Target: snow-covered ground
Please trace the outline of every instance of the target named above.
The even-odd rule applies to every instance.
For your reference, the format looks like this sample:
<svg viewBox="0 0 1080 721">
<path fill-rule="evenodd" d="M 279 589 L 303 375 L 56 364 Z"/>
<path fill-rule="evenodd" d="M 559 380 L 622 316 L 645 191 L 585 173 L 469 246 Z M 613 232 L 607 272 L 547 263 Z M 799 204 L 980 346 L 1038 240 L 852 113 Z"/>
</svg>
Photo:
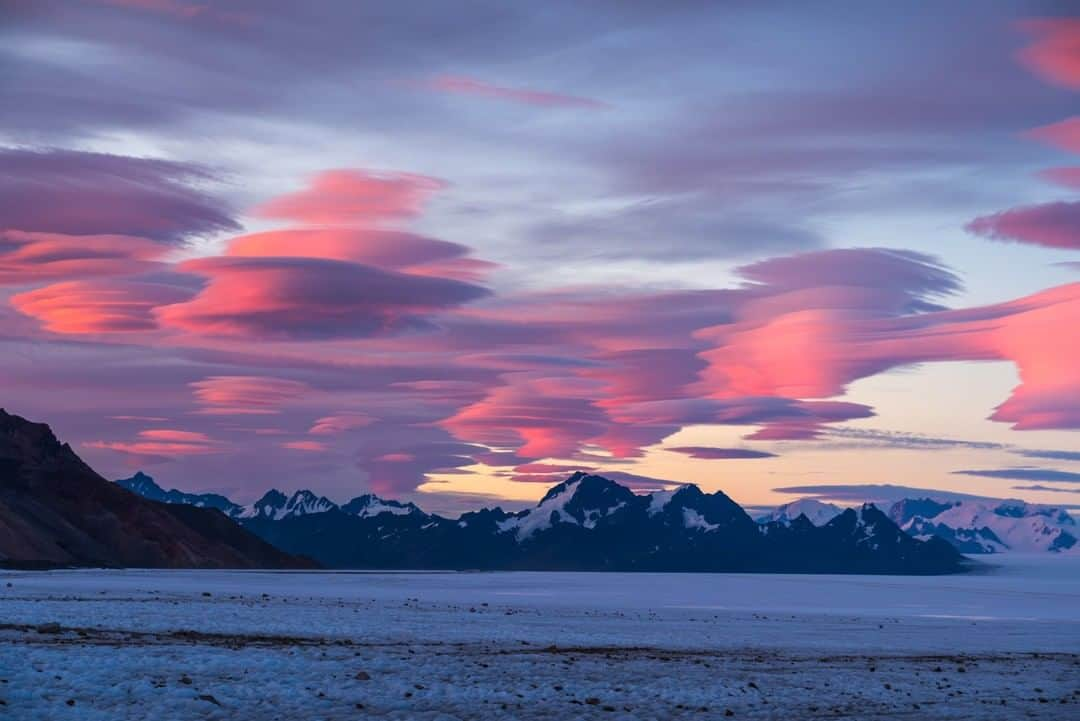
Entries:
<svg viewBox="0 0 1080 721">
<path fill-rule="evenodd" d="M 71 571 L 40 573 L 0 572 L 0 719 L 262 719 L 713 718 L 881 718 L 1080 718 L 1080 558 L 1010 555 L 982 574 L 938 577 L 538 573 L 302 573 L 167 571 Z"/>
</svg>

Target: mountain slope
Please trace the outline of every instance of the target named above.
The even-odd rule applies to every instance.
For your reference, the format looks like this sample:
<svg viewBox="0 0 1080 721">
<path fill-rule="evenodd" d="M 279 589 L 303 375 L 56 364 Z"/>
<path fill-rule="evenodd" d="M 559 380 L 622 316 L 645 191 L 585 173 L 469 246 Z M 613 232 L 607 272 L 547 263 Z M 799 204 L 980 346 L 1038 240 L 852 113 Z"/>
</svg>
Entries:
<svg viewBox="0 0 1080 721">
<path fill-rule="evenodd" d="M 844 512 L 820 528 L 801 515 L 783 522 L 756 523 L 740 506 L 721 492 L 706 494 L 693 484 L 642 496 L 605 477 L 578 472 L 551 488 L 535 507 L 512 514 L 497 508 L 466 513 L 456 520 L 425 513 L 415 506 L 365 495 L 321 512 L 285 515 L 265 513 L 239 519 L 246 527 L 283 550 L 311 556 L 329 567 L 397 569 L 457 569 L 707 571 L 858 573 L 946 573 L 962 570 L 963 559 L 947 542 L 913 540 L 873 505 Z M 281 507 L 285 494 L 270 492 L 274 507 Z"/>
<path fill-rule="evenodd" d="M 49 566 L 60 565 L 154 567 L 241 568 L 310 567 L 311 563 L 280 551 L 236 525 L 216 509 L 152 502 L 100 477 L 66 445 L 59 442 L 47 425 L 33 423 L 0 410 L 0 564 L 11 566 Z"/>
</svg>

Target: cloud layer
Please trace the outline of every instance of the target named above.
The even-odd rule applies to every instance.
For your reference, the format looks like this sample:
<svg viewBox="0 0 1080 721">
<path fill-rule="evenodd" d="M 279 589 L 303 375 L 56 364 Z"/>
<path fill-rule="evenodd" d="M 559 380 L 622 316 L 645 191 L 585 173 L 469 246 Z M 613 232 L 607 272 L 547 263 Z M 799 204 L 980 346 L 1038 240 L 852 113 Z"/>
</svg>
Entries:
<svg viewBox="0 0 1080 721">
<path fill-rule="evenodd" d="M 1024 452 L 1017 440 L 983 444 L 875 432 L 876 414 L 898 400 L 859 382 L 923 364 L 1001 362 L 1016 368 L 1015 388 L 975 385 L 952 412 L 976 425 L 986 417 L 1015 431 L 1066 432 L 1080 430 L 1080 286 L 1067 274 L 1080 247 L 1077 22 L 1021 1 L 898 13 L 852 2 L 843 15 L 794 7 L 781 15 L 759 4 L 526 3 L 453 5 L 263 2 L 224 3 L 49 0 L 5 8 L 0 39 L 6 101 L 0 163 L 0 363 L 11 408 L 56 423 L 96 465 L 163 463 L 173 485 L 248 491 L 272 485 L 397 494 L 494 482 L 538 485 L 580 467 L 606 472 L 640 489 L 664 486 L 664 463 L 702 472 L 787 473 L 807 447 L 944 449 L 971 455 L 962 467 L 1003 482 L 1001 454 Z M 1032 457 L 1068 464 L 1071 452 L 1028 450 Z M 1028 433 L 1050 449 L 1068 444 Z"/>
</svg>

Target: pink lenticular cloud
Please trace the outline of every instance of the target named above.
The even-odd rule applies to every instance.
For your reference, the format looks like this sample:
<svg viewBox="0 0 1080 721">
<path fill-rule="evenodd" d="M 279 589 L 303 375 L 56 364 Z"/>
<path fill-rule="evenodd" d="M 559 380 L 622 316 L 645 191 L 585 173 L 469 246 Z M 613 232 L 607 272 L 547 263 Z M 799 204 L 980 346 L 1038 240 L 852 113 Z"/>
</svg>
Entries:
<svg viewBox="0 0 1080 721">
<path fill-rule="evenodd" d="M 312 389 L 306 384 L 298 381 L 264 376 L 213 376 L 190 384 L 196 398 L 203 407 L 199 413 L 211 415 L 270 415 L 280 413 L 284 405 L 309 393 Z"/>
<path fill-rule="evenodd" d="M 1032 43 L 1019 52 L 1019 59 L 1025 66 L 1048 82 L 1073 90 L 1080 90 L 1080 19 L 1070 18 L 1047 18 L 1024 21 L 1020 27 L 1032 37 Z"/>
<path fill-rule="evenodd" d="M 427 317 L 489 295 L 485 288 L 454 278 L 454 271 L 466 276 L 479 274 L 478 266 L 464 266 L 465 270 L 446 264 L 468 260 L 464 246 L 405 232 L 370 227 L 381 222 L 408 218 L 418 213 L 423 199 L 444 185 L 441 181 L 413 174 L 377 174 L 359 170 L 336 170 L 319 174 L 307 190 L 269 200 L 257 213 L 309 223 L 326 223 L 336 227 L 287 229 L 247 235 L 233 239 L 224 256 L 202 258 L 182 263 L 180 269 L 206 278 L 205 287 L 191 300 L 156 309 L 162 326 L 197 335 L 294 340 L 381 336 L 433 327 Z M 444 276 L 437 273 L 443 266 L 451 272 Z"/>
<path fill-rule="evenodd" d="M 165 441 L 171 441 L 185 443 L 208 443 L 213 442 L 205 433 L 172 429 L 148 429 L 139 432 L 139 436 L 148 440 Z"/>
<path fill-rule="evenodd" d="M 1074 116 L 1065 120 L 1045 126 L 1041 126 L 1027 132 L 1028 136 L 1045 143 L 1071 152 L 1080 154 L 1080 116 Z"/>
<path fill-rule="evenodd" d="M 867 405 L 835 400 L 850 382 L 901 365 L 937 360 L 1013 359 L 1020 365 L 1023 384 L 993 417 L 1021 428 L 1073 427 L 1079 421 L 1065 401 L 1076 382 L 1067 366 L 1039 373 L 1050 362 L 1028 328 L 1072 322 L 1077 312 L 1069 290 L 984 309 L 945 312 L 935 301 L 960 287 L 956 276 L 934 259 L 913 252 L 881 249 L 842 249 L 772 259 L 741 268 L 746 284 L 726 291 L 641 293 L 585 290 L 493 297 L 475 310 L 445 303 L 446 331 L 417 336 L 384 336 L 368 348 L 399 364 L 415 352 L 440 358 L 444 373 L 486 373 L 471 380 L 430 378 L 397 381 L 382 388 L 408 407 L 428 408 L 433 422 L 467 444 L 394 447 L 409 431 L 354 411 L 323 416 L 307 429 L 313 435 L 392 436 L 359 464 L 377 488 L 411 489 L 431 472 L 457 470 L 482 458 L 508 466 L 545 458 L 586 459 L 599 447 L 617 459 L 630 459 L 689 424 L 756 425 L 748 440 L 782 440 L 818 438 L 829 424 L 873 415 Z M 185 262 L 180 269 L 206 277 L 209 282 L 194 300 L 160 305 L 137 303 L 135 317 L 154 316 L 175 333 L 174 343 L 207 331 L 209 321 L 236 323 L 245 338 L 298 340 L 319 327 L 330 337 L 347 336 L 379 312 L 414 313 L 422 295 L 415 283 L 450 282 L 331 258 L 282 257 L 281 252 L 300 252 L 309 237 L 312 252 L 364 258 L 388 266 L 462 254 L 459 247 L 408 235 L 282 232 L 244 236 L 238 254 Z M 216 375 L 191 384 L 202 415 L 274 415 L 313 391 L 307 384 L 274 376 Z M 102 442 L 99 448 L 166 458 L 183 453 L 169 444 L 199 446 L 199 440 L 152 429 L 132 442 Z M 55 289 L 43 295 L 59 304 L 53 318 L 54 329 L 85 333 L 91 319 L 109 317 L 109 295 L 68 311 Z M 751 449 L 682 448 L 696 458 L 763 458 L 771 454 Z M 283 449 L 314 452 L 330 448 L 326 441 L 287 441 Z M 16 296 L 16 304 L 44 319 L 49 311 Z M 522 466 L 516 473 L 524 481 L 548 475 Z M 118 279 L 100 289 L 118 291 L 133 285 Z M 349 282 L 332 283 L 337 268 L 347 268 Z M 1045 305 L 1056 309 L 1037 321 L 1032 313 Z M 384 296 L 375 278 L 394 279 Z M 117 329 L 117 323 L 102 319 L 95 330 Z M 501 353 L 489 352 L 494 339 L 501 339 Z M 191 307 L 218 310 L 204 318 Z M 406 238 L 401 249 L 386 240 Z"/>
<path fill-rule="evenodd" d="M 959 288 L 958 278 L 934 259 L 917 253 L 879 249 L 844 249 L 798 255 L 764 261 L 742 268 L 739 273 L 759 284 L 747 287 L 745 298 L 733 312 L 733 321 L 702 329 L 695 333 L 712 347 L 699 354 L 709 365 L 702 373 L 700 391 L 714 398 L 762 397 L 821 398 L 842 394 L 849 379 L 868 376 L 883 370 L 893 361 L 851 352 L 852 339 L 864 336 L 866 326 L 874 321 L 937 308 L 930 300 Z"/>
<path fill-rule="evenodd" d="M 93 441 L 83 444 L 91 448 L 110 450 L 135 456 L 170 458 L 179 456 L 200 455 L 223 452 L 225 449 L 218 447 L 184 443 L 176 443 L 152 441 L 117 442 Z"/>
<path fill-rule="evenodd" d="M 423 204 L 431 194 L 446 187 L 446 183 L 439 179 L 417 174 L 350 169 L 327 170 L 314 177 L 309 188 L 275 198 L 256 208 L 255 213 L 265 218 L 282 219 L 313 225 L 374 225 L 411 218 L 419 214 Z"/>
<path fill-rule="evenodd" d="M 195 456 L 222 452 L 226 449 L 203 433 L 170 429 L 149 429 L 138 432 L 138 440 L 127 442 L 116 442 L 96 441 L 85 444 L 89 447 L 116 451 L 133 456 L 148 457 L 159 457 L 168 459 L 185 456 Z"/>
<path fill-rule="evenodd" d="M 309 440 L 297 440 L 283 443 L 282 447 L 286 449 L 307 452 L 324 452 L 328 450 L 329 446 L 322 442 Z"/>
<path fill-rule="evenodd" d="M 388 463 L 408 463 L 415 460 L 415 456 L 409 453 L 399 453 L 392 453 L 384 454 L 376 458 L 376 461 Z"/>
<path fill-rule="evenodd" d="M 436 91 L 450 94 L 469 95 L 528 105 L 552 108 L 576 108 L 598 110 L 608 109 L 610 105 L 594 99 L 543 91 L 494 85 L 471 77 L 454 75 L 443 75 L 430 79 L 425 86 Z"/>
<path fill-rule="evenodd" d="M 470 249 L 462 245 L 397 230 L 366 228 L 305 228 L 271 231 L 240 236 L 231 240 L 226 251 L 226 255 L 241 257 L 275 256 L 286 257 L 308 257 L 357 262 L 386 269 L 403 269 L 458 258 L 468 254 Z"/>
<path fill-rule="evenodd" d="M 164 264 L 155 261 L 168 250 L 159 244 L 143 238 L 118 235 L 74 235 L 6 230 L 0 230 L 0 285 L 22 285 L 39 282 L 113 275 L 131 275 L 151 270 Z"/>
<path fill-rule="evenodd" d="M 1061 201 L 1045 204 L 1019 207 L 991 215 L 979 217 L 969 223 L 967 229 L 976 234 L 996 240 L 1019 242 L 1054 248 L 1080 249 L 1080 201 Z"/>
<path fill-rule="evenodd" d="M 1045 290 L 1032 296 L 997 306 L 1004 315 L 1004 321 L 974 320 L 954 330 L 959 334 L 981 331 L 999 357 L 1011 360 L 1017 364 L 1021 383 L 1007 400 L 996 408 L 991 420 L 1010 423 L 1018 430 L 1065 428 L 1080 428 L 1080 409 L 1074 401 L 1080 396 L 1080 367 L 1074 362 L 1080 352 L 1080 334 L 1074 331 L 1080 324 L 1080 282 Z"/>
<path fill-rule="evenodd" d="M 511 366 L 494 389 L 440 423 L 457 437 L 511 453 L 509 459 L 578 458 L 589 446 L 601 447 L 616 457 L 630 458 L 688 424 L 758 425 L 746 438 L 753 440 L 813 439 L 821 436 L 829 424 L 874 415 L 867 405 L 829 399 L 843 394 L 851 382 L 895 367 L 928 361 L 1009 359 L 1018 362 L 1025 380 L 1033 376 L 1022 369 L 1037 362 L 1041 350 L 1001 345 L 995 338 L 1049 298 L 1042 295 L 1016 304 L 964 311 L 946 311 L 932 301 L 960 287 L 956 276 L 933 259 L 916 253 L 879 249 L 847 249 L 776 259 L 744 267 L 742 275 L 757 282 L 718 297 L 712 326 L 685 329 L 685 342 L 698 345 L 686 359 L 681 349 L 644 349 L 612 353 L 603 347 L 624 312 L 650 331 L 665 312 L 662 305 L 608 303 L 596 319 L 582 312 L 589 305 L 578 303 L 576 318 L 560 321 L 571 329 L 575 320 L 594 331 L 589 334 L 563 333 L 562 342 L 571 344 L 573 357 L 591 361 L 583 364 L 549 365 L 543 371 Z M 1054 409 L 1037 409 L 1052 398 L 1023 387 L 994 416 L 1022 428 L 1057 424 L 1072 428 L 1073 418 Z M 1078 313 L 1073 304 L 1053 301 L 1058 310 L 1047 322 L 1062 322 Z M 966 321 L 984 316 L 994 319 L 990 325 L 971 326 Z M 710 312 L 699 307 L 701 324 Z"/>
<path fill-rule="evenodd" d="M 443 421 L 441 425 L 459 438 L 499 448 L 513 449 L 518 458 L 539 459 L 551 457 L 562 458 L 574 456 L 583 443 L 604 433 L 610 423 L 603 412 L 592 404 L 586 395 L 575 397 L 558 393 L 550 379 L 514 378 L 511 385 L 495 388 L 484 398 Z"/>
<path fill-rule="evenodd" d="M 189 289 L 161 283 L 131 280 L 70 281 L 52 284 L 12 296 L 9 301 L 16 310 L 41 322 L 48 331 L 64 334 L 85 334 L 130 333 L 158 329 L 153 310 L 159 306 L 186 300 L 190 295 Z"/>
<path fill-rule="evenodd" d="M 369 426 L 377 420 L 373 417 L 365 414 L 351 413 L 336 414 L 317 419 L 308 432 L 313 435 L 337 435 Z"/>
<path fill-rule="evenodd" d="M 1039 176 L 1047 181 L 1066 188 L 1076 189 L 1080 189 L 1080 167 L 1061 167 L 1046 169 L 1040 172 Z"/>
<path fill-rule="evenodd" d="M 188 301 L 155 309 L 161 325 L 201 335 L 250 338 L 305 339 L 378 336 L 429 327 L 427 316 L 489 295 L 485 288 L 455 280 L 400 273 L 359 264 L 318 258 L 282 257 L 216 257 L 191 260 L 180 265 L 180 270 L 204 276 L 208 282 L 200 293 Z"/>
<path fill-rule="evenodd" d="M 463 468 L 476 463 L 474 457 L 485 450 L 478 446 L 455 441 L 436 429 L 412 427 L 405 432 L 384 426 L 371 432 L 361 440 L 360 456 L 356 466 L 367 475 L 369 487 L 377 494 L 396 494 L 413 489 L 427 479 L 429 473 L 460 473 Z"/>
<path fill-rule="evenodd" d="M 806 313 L 805 302 L 784 312 L 781 307 L 763 322 L 755 317 L 748 326 L 742 321 L 708 330 L 705 337 L 721 345 L 702 354 L 711 364 L 702 379 L 717 397 L 755 392 L 811 398 L 837 396 L 854 380 L 903 365 L 933 361 L 1012 360 L 1018 367 L 1022 383 L 990 418 L 1011 423 L 1016 429 L 1080 428 L 1080 410 L 1067 399 L 1080 393 L 1080 372 L 1069 360 L 1080 342 L 1076 333 L 1054 333 L 1080 322 L 1080 283 L 1062 286 L 1000 305 L 954 311 L 944 310 L 913 314 L 880 311 L 868 313 L 866 298 L 860 294 L 848 296 L 849 308 L 838 302 L 844 295 L 826 294 L 831 311 Z M 812 417 L 802 422 L 796 417 L 768 425 L 750 437 L 760 439 L 811 437 L 821 421 Z M 830 401 L 807 410 L 836 420 L 850 412 Z"/>
<path fill-rule="evenodd" d="M 471 250 L 466 246 L 399 230 L 380 228 L 327 227 L 277 230 L 240 236 L 231 240 L 224 254 L 231 257 L 302 257 L 355 262 L 383 269 L 406 271 L 413 275 L 439 277 L 468 282 L 481 282 L 497 266 L 491 262 L 467 256 Z"/>
</svg>

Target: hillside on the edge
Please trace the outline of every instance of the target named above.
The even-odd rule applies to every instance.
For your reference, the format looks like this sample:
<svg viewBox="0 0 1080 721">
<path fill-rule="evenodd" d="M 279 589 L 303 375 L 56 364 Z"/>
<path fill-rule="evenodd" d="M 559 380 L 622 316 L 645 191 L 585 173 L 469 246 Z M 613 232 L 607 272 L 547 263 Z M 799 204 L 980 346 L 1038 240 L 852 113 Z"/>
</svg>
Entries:
<svg viewBox="0 0 1080 721">
<path fill-rule="evenodd" d="M 0 410 L 0 565 L 26 567 L 77 566 L 204 568 L 301 568 L 314 566 L 310 561 L 284 553 L 247 531 L 219 511 L 150 501 L 105 480 L 84 463 L 67 444 L 60 443 L 47 425 L 34 423 Z"/>
</svg>

